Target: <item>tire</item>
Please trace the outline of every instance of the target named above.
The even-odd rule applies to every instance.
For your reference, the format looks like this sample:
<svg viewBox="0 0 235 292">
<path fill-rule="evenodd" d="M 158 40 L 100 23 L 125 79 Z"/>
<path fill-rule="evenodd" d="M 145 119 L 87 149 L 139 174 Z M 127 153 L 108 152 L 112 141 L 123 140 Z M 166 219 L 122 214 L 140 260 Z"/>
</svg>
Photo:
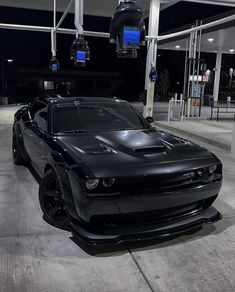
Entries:
<svg viewBox="0 0 235 292">
<path fill-rule="evenodd" d="M 15 165 L 25 165 L 26 163 L 26 162 L 22 156 L 22 155 L 20 151 L 19 144 L 15 131 L 13 131 L 12 145 L 12 149 L 13 159 Z"/>
<path fill-rule="evenodd" d="M 59 180 L 55 172 L 50 169 L 45 174 L 40 183 L 39 192 L 39 202 L 44 215 L 44 220 L 48 223 L 60 229 L 69 230 L 70 221 L 70 217 L 67 212 L 65 206 L 63 199 L 63 194 Z"/>
</svg>

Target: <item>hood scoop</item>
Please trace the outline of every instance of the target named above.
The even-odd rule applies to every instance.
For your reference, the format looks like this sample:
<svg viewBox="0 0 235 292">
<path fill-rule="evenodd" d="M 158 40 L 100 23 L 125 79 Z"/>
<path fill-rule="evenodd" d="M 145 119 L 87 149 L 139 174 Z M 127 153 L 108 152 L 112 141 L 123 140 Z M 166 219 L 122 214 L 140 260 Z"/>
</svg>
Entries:
<svg viewBox="0 0 235 292">
<path fill-rule="evenodd" d="M 84 148 L 85 153 L 89 155 L 93 155 L 106 154 L 110 154 L 117 153 L 114 150 L 109 147 L 105 145 L 99 145 L 98 147 L 94 147 Z"/>
<path fill-rule="evenodd" d="M 141 148 L 137 148 L 133 150 L 136 152 L 142 154 L 151 154 L 160 153 L 164 151 L 165 150 L 165 146 L 163 145 L 159 145 L 157 146 L 150 146 Z"/>
</svg>

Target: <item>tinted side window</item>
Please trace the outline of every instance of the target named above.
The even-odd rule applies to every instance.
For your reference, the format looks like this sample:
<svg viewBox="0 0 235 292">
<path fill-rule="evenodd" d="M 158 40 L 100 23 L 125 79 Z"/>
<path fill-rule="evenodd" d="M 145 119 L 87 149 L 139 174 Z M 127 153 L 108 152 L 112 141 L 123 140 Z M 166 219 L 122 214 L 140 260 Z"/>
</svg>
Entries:
<svg viewBox="0 0 235 292">
<path fill-rule="evenodd" d="M 30 113 L 32 120 L 36 122 L 38 127 L 39 128 L 44 131 L 47 131 L 47 106 L 43 103 L 39 102 L 35 102 L 32 106 L 30 110 Z"/>
<path fill-rule="evenodd" d="M 43 108 L 47 106 L 43 103 L 39 101 L 35 101 L 31 106 L 29 111 L 30 113 L 31 119 L 33 120 L 36 113 L 42 109 Z"/>
<path fill-rule="evenodd" d="M 21 118 L 24 123 L 28 122 L 30 119 L 28 113 L 28 111 L 26 112 L 22 115 L 22 118 Z"/>
</svg>

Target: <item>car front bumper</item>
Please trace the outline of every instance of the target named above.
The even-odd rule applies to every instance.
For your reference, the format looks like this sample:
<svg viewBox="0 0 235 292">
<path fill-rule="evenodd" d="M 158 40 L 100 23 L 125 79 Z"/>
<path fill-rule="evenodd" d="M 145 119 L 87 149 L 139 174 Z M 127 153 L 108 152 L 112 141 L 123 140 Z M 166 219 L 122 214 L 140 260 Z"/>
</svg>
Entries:
<svg viewBox="0 0 235 292">
<path fill-rule="evenodd" d="M 105 216 L 113 216 L 117 217 L 121 215 L 124 217 L 130 214 L 136 214 L 139 216 L 145 216 L 150 212 L 155 213 L 164 212 L 168 212 L 168 209 L 176 208 L 180 208 L 185 205 L 189 205 L 206 200 L 212 202 L 206 204 L 205 208 L 209 207 L 214 201 L 214 198 L 219 194 L 222 184 L 222 178 L 221 180 L 211 183 L 203 185 L 203 184 L 196 186 L 184 188 L 179 188 L 178 190 L 162 192 L 157 192 L 149 193 L 145 191 L 141 191 L 135 190 L 115 196 L 98 197 L 88 198 L 85 194 L 79 203 L 80 211 L 80 218 L 89 225 L 92 221 L 96 221 L 97 218 L 101 218 Z"/>
<path fill-rule="evenodd" d="M 219 221 L 223 216 L 213 207 L 209 207 L 209 208 L 193 214 L 189 214 L 180 218 L 169 220 L 167 222 L 163 222 L 151 224 L 136 225 L 134 229 L 133 226 L 127 226 L 120 228 L 93 228 L 90 226 L 84 226 L 81 224 L 75 223 L 71 223 L 71 230 L 74 236 L 84 241 L 89 244 L 99 245 L 120 244 L 124 242 L 136 241 L 145 240 L 155 239 L 159 239 L 176 236 L 201 226 L 206 223 L 213 223 Z"/>
</svg>

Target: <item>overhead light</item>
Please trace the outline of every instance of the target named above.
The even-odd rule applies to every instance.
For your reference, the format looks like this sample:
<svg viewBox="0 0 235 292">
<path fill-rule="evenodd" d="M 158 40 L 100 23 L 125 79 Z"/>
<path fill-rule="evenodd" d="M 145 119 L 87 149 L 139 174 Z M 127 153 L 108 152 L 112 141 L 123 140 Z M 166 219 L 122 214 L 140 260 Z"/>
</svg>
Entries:
<svg viewBox="0 0 235 292">
<path fill-rule="evenodd" d="M 15 61 L 12 59 L 7 59 L 8 64 L 9 63 L 13 63 Z"/>
<path fill-rule="evenodd" d="M 214 38 L 208 38 L 208 42 L 212 43 L 214 40 Z"/>
<path fill-rule="evenodd" d="M 176 45 L 175 47 L 176 49 L 180 49 L 180 45 Z"/>
<path fill-rule="evenodd" d="M 230 49 L 229 51 L 230 53 L 234 53 L 235 51 L 234 49 Z"/>
</svg>

